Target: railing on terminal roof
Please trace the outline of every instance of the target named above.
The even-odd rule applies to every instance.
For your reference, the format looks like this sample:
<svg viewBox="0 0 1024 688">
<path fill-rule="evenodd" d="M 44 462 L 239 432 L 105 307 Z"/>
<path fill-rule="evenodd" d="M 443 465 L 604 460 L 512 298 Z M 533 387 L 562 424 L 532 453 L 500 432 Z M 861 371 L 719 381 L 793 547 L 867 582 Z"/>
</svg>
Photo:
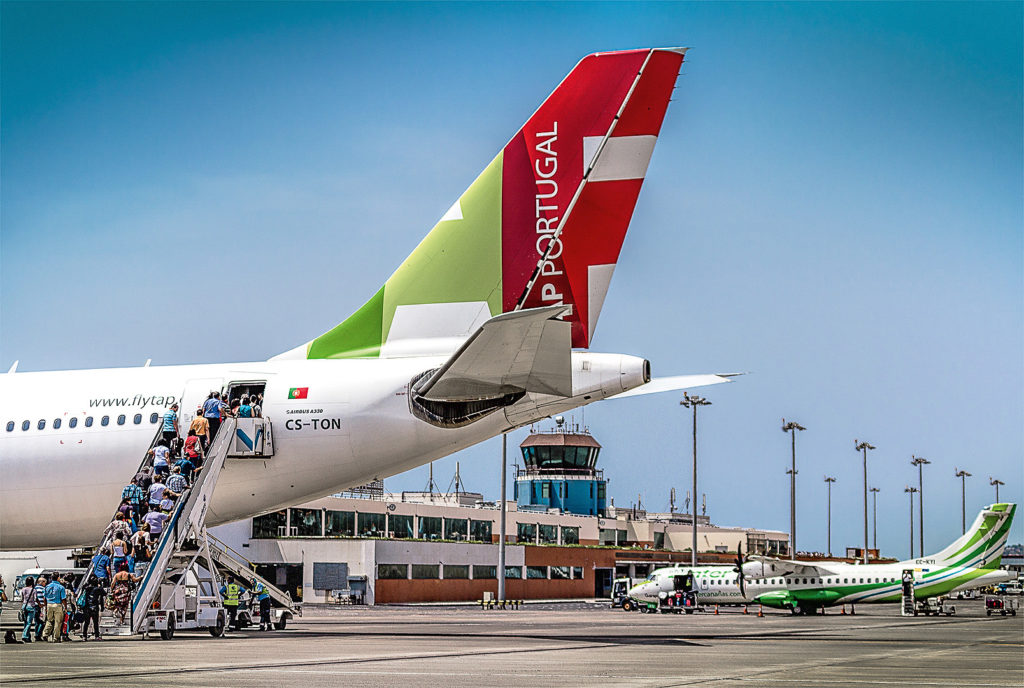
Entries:
<svg viewBox="0 0 1024 688">
<path fill-rule="evenodd" d="M 549 478 L 560 475 L 578 477 L 594 478 L 599 480 L 603 480 L 603 469 L 591 468 L 581 468 L 551 467 L 543 468 L 523 467 L 515 466 L 516 473 L 515 476 L 517 480 L 521 478 L 535 478 L 540 477 Z"/>
<path fill-rule="evenodd" d="M 363 499 L 383 501 L 384 497 L 384 485 L 382 480 L 376 480 L 360 486 L 354 487 L 349 489 L 335 494 L 334 496 L 344 498 Z"/>
</svg>

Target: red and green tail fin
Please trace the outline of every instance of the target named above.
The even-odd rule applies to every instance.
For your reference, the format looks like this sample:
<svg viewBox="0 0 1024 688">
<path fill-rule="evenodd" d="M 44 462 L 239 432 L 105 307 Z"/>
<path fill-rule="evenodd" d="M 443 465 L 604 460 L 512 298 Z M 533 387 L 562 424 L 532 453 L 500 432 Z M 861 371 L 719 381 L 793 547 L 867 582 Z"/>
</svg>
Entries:
<svg viewBox="0 0 1024 688">
<path fill-rule="evenodd" d="M 484 321 L 503 312 L 559 304 L 572 306 L 565 319 L 572 323 L 572 346 L 588 348 L 683 58 L 684 49 L 645 49 L 592 54 L 583 59 L 552 93 L 365 306 L 325 334 L 279 358 L 343 358 L 450 353 Z"/>
</svg>

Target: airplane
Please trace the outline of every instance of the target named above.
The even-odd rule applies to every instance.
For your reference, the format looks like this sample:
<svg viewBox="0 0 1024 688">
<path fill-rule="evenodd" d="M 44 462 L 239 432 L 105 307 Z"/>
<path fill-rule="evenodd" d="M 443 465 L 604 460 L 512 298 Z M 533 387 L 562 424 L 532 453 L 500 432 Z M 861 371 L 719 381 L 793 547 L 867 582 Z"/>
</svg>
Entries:
<svg viewBox="0 0 1024 688">
<path fill-rule="evenodd" d="M 164 410 L 179 403 L 179 427 L 187 428 L 197 407 L 214 391 L 263 393 L 263 415 L 273 423 L 274 455 L 266 460 L 227 459 L 211 501 L 206 522 L 211 526 L 277 510 L 414 468 L 538 420 L 604 399 L 728 382 L 728 376 L 694 375 L 652 379 L 649 361 L 637 356 L 589 352 L 598 318 L 685 53 L 684 47 L 593 53 L 580 61 L 375 294 L 353 314 L 325 333 L 268 361 L 235 363 L 16 373 L 17 361 L 0 381 L 0 550 L 53 549 L 95 545 L 155 433 Z"/>
<path fill-rule="evenodd" d="M 904 571 L 912 571 L 915 600 L 943 596 L 958 591 L 989 586 L 1015 578 L 1015 573 L 998 569 L 1016 508 L 1013 503 L 998 503 L 983 508 L 969 530 L 946 548 L 930 556 L 886 564 L 858 565 L 827 561 L 819 562 L 787 560 L 758 556 L 738 557 L 736 566 L 675 566 L 658 569 L 630 589 L 629 596 L 636 604 L 654 610 L 666 596 L 673 594 L 686 574 L 692 572 L 699 604 L 762 604 L 768 607 L 790 610 L 794 615 L 816 614 L 820 608 L 839 605 L 901 601 Z"/>
</svg>

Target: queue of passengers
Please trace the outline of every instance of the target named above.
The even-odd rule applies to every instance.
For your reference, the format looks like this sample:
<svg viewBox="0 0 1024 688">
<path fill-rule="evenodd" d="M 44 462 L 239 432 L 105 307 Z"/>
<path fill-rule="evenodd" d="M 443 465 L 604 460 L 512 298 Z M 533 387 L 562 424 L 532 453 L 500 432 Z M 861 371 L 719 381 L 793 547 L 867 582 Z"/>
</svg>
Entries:
<svg viewBox="0 0 1024 688">
<path fill-rule="evenodd" d="M 206 454 L 223 419 L 227 417 L 261 417 L 262 395 L 245 395 L 231 403 L 223 401 L 219 392 L 212 392 L 197 410 L 183 442 L 179 437 L 178 403 L 172 404 L 162 417 L 161 438 L 149 452 L 141 469 L 122 490 L 121 503 L 103 534 L 101 547 L 92 559 L 92 574 L 81 587 L 76 601 L 69 600 L 68 591 L 75 589 L 69 580 L 67 588 L 55 581 L 42 588 L 38 583 L 32 587 L 34 601 L 32 623 L 38 625 L 37 639 L 49 636 L 39 620 L 44 612 L 49 623 L 51 605 L 59 603 L 68 617 L 63 626 L 65 639 L 77 620 L 82 622 L 82 639 L 86 641 L 91 620 L 95 639 L 100 639 L 99 616 L 104 608 L 109 609 L 120 624 L 125 622 L 137 583 L 141 581 L 176 505 L 193 483 L 204 463 Z M 53 586 L 53 603 L 47 598 L 40 607 L 40 590 L 46 590 Z M 23 641 L 31 643 L 27 611 Z M 61 595 L 55 586 L 64 591 Z"/>
</svg>

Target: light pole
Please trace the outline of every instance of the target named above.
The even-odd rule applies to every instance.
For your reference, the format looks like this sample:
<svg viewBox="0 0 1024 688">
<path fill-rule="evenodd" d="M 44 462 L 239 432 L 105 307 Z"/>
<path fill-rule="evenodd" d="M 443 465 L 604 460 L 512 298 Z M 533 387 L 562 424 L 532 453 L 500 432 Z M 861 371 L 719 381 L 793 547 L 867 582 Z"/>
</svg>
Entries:
<svg viewBox="0 0 1024 688">
<path fill-rule="evenodd" d="M 993 485 L 995 487 L 996 499 L 996 503 L 999 503 L 999 487 L 1006 484 L 1003 481 L 990 477 L 990 485 Z"/>
<path fill-rule="evenodd" d="M 907 486 L 904 491 L 909 494 L 910 502 L 910 508 L 909 512 L 910 520 L 910 527 L 909 531 L 910 543 L 910 558 L 913 558 L 914 541 L 913 532 L 913 497 L 914 493 L 918 492 L 918 489 L 913 487 Z"/>
<path fill-rule="evenodd" d="M 868 492 L 867 477 L 867 451 L 876 449 L 867 442 L 861 442 L 855 438 L 855 450 L 863 453 L 863 494 L 864 516 L 863 564 L 868 564 L 868 520 L 867 497 Z"/>
<path fill-rule="evenodd" d="M 832 484 L 837 480 L 833 477 L 825 476 L 824 479 L 827 485 L 827 491 L 828 495 L 827 500 L 827 551 L 829 556 L 831 556 L 831 490 Z"/>
<path fill-rule="evenodd" d="M 787 422 L 784 417 L 782 420 L 782 431 L 791 433 L 791 469 L 787 471 L 791 478 L 790 513 L 790 557 L 796 556 L 796 515 L 795 484 L 797 471 L 795 465 L 795 435 L 796 431 L 804 431 L 806 428 L 793 421 Z"/>
<path fill-rule="evenodd" d="M 912 455 L 912 459 L 911 464 L 917 466 L 919 470 L 919 484 L 918 488 L 919 498 L 919 531 L 920 535 L 919 540 L 919 556 L 924 558 L 924 538 L 923 515 L 923 465 L 932 463 L 925 458 Z"/>
<path fill-rule="evenodd" d="M 960 478 L 962 483 L 962 533 L 966 533 L 966 523 L 965 500 L 965 477 L 971 477 L 972 474 L 964 470 L 955 469 L 955 476 Z"/>
<path fill-rule="evenodd" d="M 692 408 L 693 415 L 692 428 L 693 450 L 692 479 L 693 492 L 692 511 L 692 537 L 691 566 L 696 569 L 697 563 L 697 522 L 696 518 L 697 470 L 697 411 L 699 406 L 711 405 L 711 401 L 699 396 L 691 396 L 684 391 L 684 399 L 679 403 L 686 408 Z"/>
<path fill-rule="evenodd" d="M 872 487 L 868 490 L 872 493 L 872 547 L 877 550 L 877 494 L 880 490 L 876 487 Z"/>
<path fill-rule="evenodd" d="M 501 464 L 499 533 L 498 566 L 497 576 L 498 584 L 498 599 L 503 602 L 506 598 L 506 579 L 505 575 L 506 567 L 506 487 L 507 465 L 507 433 L 502 433 L 502 457 Z"/>
</svg>

